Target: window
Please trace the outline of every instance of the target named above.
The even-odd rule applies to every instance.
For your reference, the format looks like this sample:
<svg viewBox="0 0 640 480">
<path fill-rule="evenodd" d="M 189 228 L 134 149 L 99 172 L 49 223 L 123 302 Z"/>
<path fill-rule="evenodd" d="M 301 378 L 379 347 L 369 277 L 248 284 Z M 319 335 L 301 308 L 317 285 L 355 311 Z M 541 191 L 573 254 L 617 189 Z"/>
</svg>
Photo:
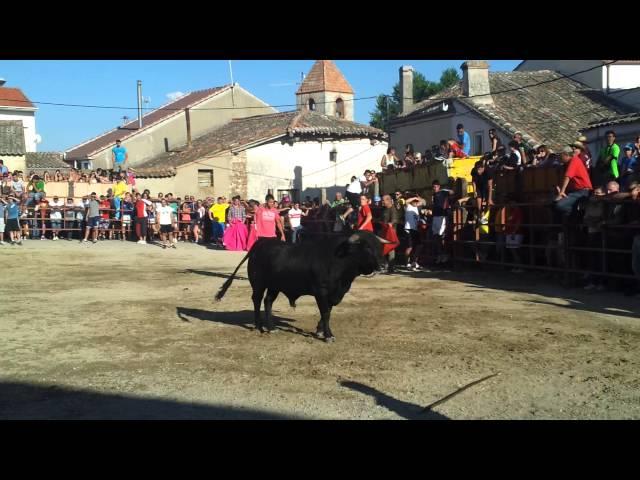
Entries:
<svg viewBox="0 0 640 480">
<path fill-rule="evenodd" d="M 473 155 L 476 156 L 483 155 L 484 152 L 483 147 L 483 138 L 484 136 L 482 131 L 478 131 L 474 133 L 473 149 L 472 147 Z"/>
<path fill-rule="evenodd" d="M 80 161 L 80 169 L 85 170 L 91 170 L 93 169 L 92 162 L 93 161 L 87 160 L 85 161 Z"/>
<path fill-rule="evenodd" d="M 344 118 L 344 101 L 340 98 L 339 97 L 336 101 L 336 117 L 340 118 Z"/>
<path fill-rule="evenodd" d="M 213 172 L 212 168 L 207 170 L 198 170 L 198 187 L 203 188 L 214 187 L 214 181 Z"/>
<path fill-rule="evenodd" d="M 330 152 L 330 161 L 332 162 L 336 162 L 337 160 L 337 152 L 335 148 L 333 148 Z"/>
<path fill-rule="evenodd" d="M 315 102 L 311 97 L 308 102 L 308 109 L 311 111 L 315 111 L 316 109 L 316 104 Z"/>
</svg>

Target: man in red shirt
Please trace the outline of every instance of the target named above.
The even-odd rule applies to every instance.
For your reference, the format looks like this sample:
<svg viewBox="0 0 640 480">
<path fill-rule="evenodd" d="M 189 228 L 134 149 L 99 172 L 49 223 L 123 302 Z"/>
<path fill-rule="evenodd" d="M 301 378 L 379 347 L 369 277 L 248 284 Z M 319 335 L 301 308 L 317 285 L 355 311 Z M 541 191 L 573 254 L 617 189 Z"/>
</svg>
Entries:
<svg viewBox="0 0 640 480">
<path fill-rule="evenodd" d="M 582 198 L 587 198 L 592 190 L 592 186 L 588 172 L 584 163 L 579 155 L 582 151 L 580 147 L 576 145 L 572 148 L 567 146 L 561 152 L 561 162 L 566 165 L 566 170 L 564 176 L 562 187 L 556 187 L 558 194 L 555 200 L 555 207 L 556 211 L 566 217 L 570 215 L 575 204 Z"/>
</svg>

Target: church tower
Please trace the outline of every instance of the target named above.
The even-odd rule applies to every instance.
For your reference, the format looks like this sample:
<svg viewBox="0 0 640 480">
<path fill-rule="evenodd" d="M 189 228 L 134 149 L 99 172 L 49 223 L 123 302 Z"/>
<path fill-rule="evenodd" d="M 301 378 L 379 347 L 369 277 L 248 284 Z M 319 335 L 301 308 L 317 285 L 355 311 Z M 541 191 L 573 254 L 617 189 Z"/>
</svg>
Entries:
<svg viewBox="0 0 640 480">
<path fill-rule="evenodd" d="M 352 121 L 354 121 L 354 91 L 333 61 L 327 60 L 317 60 L 296 92 L 297 110 L 307 110 Z"/>
</svg>

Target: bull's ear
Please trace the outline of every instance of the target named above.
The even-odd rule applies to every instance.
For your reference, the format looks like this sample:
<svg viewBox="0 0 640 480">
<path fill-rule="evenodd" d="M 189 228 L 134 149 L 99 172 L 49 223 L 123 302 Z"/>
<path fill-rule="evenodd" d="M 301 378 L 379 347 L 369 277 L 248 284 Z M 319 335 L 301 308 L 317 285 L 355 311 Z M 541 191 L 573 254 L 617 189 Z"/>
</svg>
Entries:
<svg viewBox="0 0 640 480">
<path fill-rule="evenodd" d="M 352 248 L 359 240 L 358 236 L 354 234 L 354 235 L 350 236 L 347 240 L 343 241 L 336 247 L 335 252 L 336 257 L 341 258 L 348 256 L 352 252 Z"/>
<path fill-rule="evenodd" d="M 348 242 L 349 244 L 353 244 L 357 243 L 361 240 L 360 236 L 354 233 L 349 237 Z"/>
</svg>

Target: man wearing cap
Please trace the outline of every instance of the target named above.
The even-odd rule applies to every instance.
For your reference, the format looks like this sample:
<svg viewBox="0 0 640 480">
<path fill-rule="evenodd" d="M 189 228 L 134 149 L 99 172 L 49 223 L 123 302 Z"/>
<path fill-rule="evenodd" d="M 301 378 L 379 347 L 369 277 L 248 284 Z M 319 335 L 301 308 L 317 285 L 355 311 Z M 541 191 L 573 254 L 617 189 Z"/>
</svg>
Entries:
<svg viewBox="0 0 640 480">
<path fill-rule="evenodd" d="M 580 153 L 580 157 L 585 164 L 586 167 L 589 171 L 592 167 L 592 155 L 590 150 L 588 146 L 588 142 L 587 137 L 583 135 L 578 138 L 577 142 L 583 145 L 582 152 Z"/>
<path fill-rule="evenodd" d="M 623 156 L 621 161 L 620 170 L 620 185 L 624 191 L 627 187 L 633 176 L 637 167 L 637 157 L 633 155 L 634 151 L 634 145 L 630 143 L 624 146 L 623 151 Z"/>
<path fill-rule="evenodd" d="M 555 200 L 555 207 L 556 211 L 565 217 L 570 215 L 575 204 L 582 198 L 587 198 L 592 190 L 592 186 L 588 172 L 583 162 L 579 157 L 580 149 L 567 146 L 562 149 L 561 156 L 561 160 L 563 164 L 567 165 L 563 180 L 562 187 L 556 187 L 558 194 Z"/>
</svg>

